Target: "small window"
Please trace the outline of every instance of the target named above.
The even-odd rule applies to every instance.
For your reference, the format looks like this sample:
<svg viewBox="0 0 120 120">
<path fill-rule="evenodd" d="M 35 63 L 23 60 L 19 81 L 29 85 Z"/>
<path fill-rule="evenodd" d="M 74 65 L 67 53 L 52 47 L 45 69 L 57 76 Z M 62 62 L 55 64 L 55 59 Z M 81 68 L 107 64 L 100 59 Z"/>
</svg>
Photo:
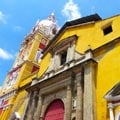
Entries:
<svg viewBox="0 0 120 120">
<path fill-rule="evenodd" d="M 60 56 L 60 65 L 61 65 L 65 64 L 67 56 L 67 51 L 65 51 L 61 53 Z"/>
<path fill-rule="evenodd" d="M 107 27 L 103 29 L 104 35 L 106 35 L 112 32 L 113 30 L 112 31 L 112 26 L 110 25 L 111 26 L 107 26 Z"/>
</svg>

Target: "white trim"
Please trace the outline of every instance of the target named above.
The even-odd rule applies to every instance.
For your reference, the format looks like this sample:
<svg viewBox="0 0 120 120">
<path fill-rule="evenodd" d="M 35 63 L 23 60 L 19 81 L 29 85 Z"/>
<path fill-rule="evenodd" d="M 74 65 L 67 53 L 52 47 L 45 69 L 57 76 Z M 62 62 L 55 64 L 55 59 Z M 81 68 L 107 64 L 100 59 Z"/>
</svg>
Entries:
<svg viewBox="0 0 120 120">
<path fill-rule="evenodd" d="M 112 103 L 109 103 L 108 105 L 110 117 L 110 120 L 114 120 L 114 114 L 113 109 L 114 107 Z"/>
<path fill-rule="evenodd" d="M 15 112 L 15 116 L 18 120 L 19 119 L 21 118 L 18 112 Z"/>
<path fill-rule="evenodd" d="M 116 116 L 115 119 L 116 120 L 120 120 L 119 117 L 120 119 L 120 111 L 119 111 Z"/>
<path fill-rule="evenodd" d="M 114 118 L 113 109 L 111 108 L 109 108 L 110 118 L 110 120 L 114 120 Z"/>
<path fill-rule="evenodd" d="M 115 101 L 120 100 L 120 95 L 116 96 L 114 96 L 114 97 L 108 94 L 108 95 L 105 96 L 105 99 L 109 101 Z"/>
<path fill-rule="evenodd" d="M 120 95 L 116 95 L 112 96 L 112 94 L 113 94 L 115 90 L 120 88 L 120 82 L 118 82 L 106 95 L 103 97 L 108 101 L 116 101 L 120 100 Z"/>
</svg>

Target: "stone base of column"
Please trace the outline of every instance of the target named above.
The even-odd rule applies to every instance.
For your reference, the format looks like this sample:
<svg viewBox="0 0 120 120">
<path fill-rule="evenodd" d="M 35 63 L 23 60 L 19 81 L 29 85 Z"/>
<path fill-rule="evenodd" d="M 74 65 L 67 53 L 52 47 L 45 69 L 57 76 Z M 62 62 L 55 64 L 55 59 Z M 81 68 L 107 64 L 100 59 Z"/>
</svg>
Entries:
<svg viewBox="0 0 120 120">
<path fill-rule="evenodd" d="M 81 110 L 77 110 L 76 113 L 76 120 L 83 120 L 82 117 L 82 115 L 83 111 Z"/>
</svg>

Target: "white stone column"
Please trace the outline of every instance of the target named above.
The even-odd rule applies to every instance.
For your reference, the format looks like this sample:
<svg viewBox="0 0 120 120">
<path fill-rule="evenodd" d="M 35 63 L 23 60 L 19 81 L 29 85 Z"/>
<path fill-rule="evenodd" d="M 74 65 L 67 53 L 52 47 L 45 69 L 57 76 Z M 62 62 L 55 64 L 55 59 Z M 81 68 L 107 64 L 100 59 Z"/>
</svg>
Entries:
<svg viewBox="0 0 120 120">
<path fill-rule="evenodd" d="M 113 108 L 114 108 L 112 104 L 113 103 L 109 103 L 108 105 L 110 117 L 110 120 L 114 120 L 114 115 Z"/>
</svg>

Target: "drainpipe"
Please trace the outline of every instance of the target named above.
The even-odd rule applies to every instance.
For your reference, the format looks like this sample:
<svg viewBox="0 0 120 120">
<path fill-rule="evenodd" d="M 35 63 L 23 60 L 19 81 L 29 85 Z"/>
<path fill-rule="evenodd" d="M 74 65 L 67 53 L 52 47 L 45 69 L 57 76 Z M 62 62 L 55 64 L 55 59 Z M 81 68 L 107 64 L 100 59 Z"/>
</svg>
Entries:
<svg viewBox="0 0 120 120">
<path fill-rule="evenodd" d="M 114 107 L 112 103 L 109 103 L 108 105 L 110 117 L 110 120 L 116 120 L 114 118 L 114 114 L 113 109 Z"/>
</svg>

